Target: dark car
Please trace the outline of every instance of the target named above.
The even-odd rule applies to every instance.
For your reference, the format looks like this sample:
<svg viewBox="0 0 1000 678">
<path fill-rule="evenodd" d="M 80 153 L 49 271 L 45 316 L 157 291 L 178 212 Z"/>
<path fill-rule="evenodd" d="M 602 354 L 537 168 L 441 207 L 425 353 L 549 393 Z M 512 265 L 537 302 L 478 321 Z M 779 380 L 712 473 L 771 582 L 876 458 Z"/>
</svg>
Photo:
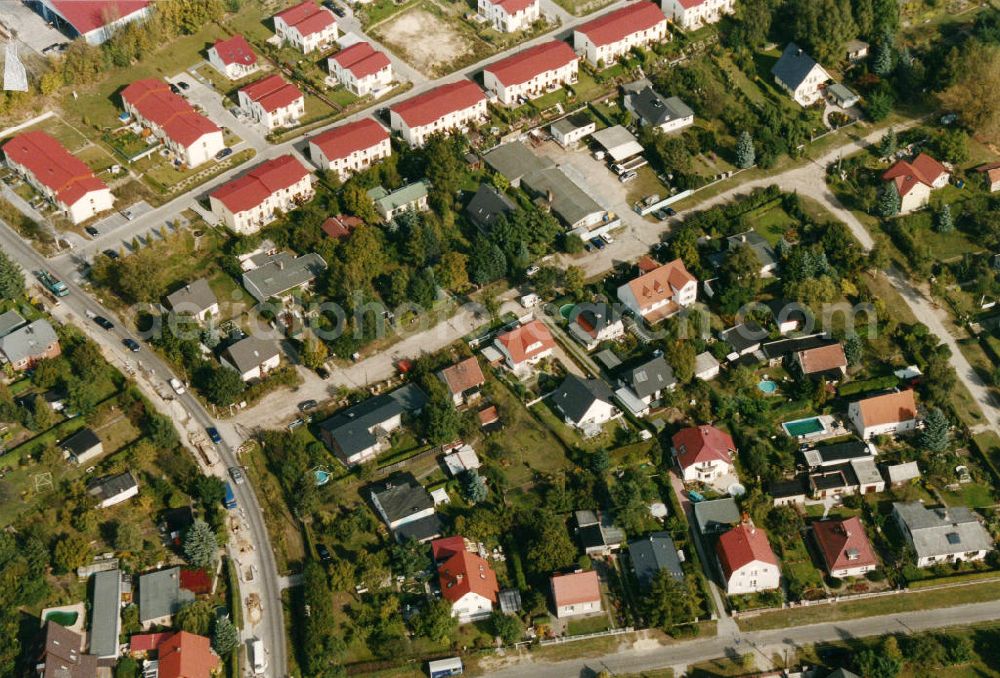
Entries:
<svg viewBox="0 0 1000 678">
<path fill-rule="evenodd" d="M 104 255 L 111 259 L 115 260 L 119 258 L 119 254 L 115 250 L 109 249 L 103 251 Z"/>
<path fill-rule="evenodd" d="M 104 329 L 107 330 L 112 330 L 114 327 L 113 323 L 106 318 L 102 316 L 94 316 L 94 322 Z"/>
<path fill-rule="evenodd" d="M 92 226 L 88 226 L 83 230 L 89 235 L 93 237 L 97 237 L 100 235 L 99 230 Z"/>
<path fill-rule="evenodd" d="M 125 338 L 122 342 L 124 346 L 128 348 L 131 352 L 139 352 L 141 347 L 138 342 L 131 338 Z"/>
<path fill-rule="evenodd" d="M 190 86 L 187 82 L 183 81 L 178 81 L 177 84 L 182 90 L 187 90 L 191 87 Z"/>
<path fill-rule="evenodd" d="M 331 560 L 331 555 L 329 549 L 323 544 L 317 544 L 316 547 L 317 553 L 322 561 L 327 561 Z"/>
<path fill-rule="evenodd" d="M 660 221 L 662 221 L 668 218 L 668 215 L 666 211 L 662 209 L 660 209 L 653 212 L 652 215 L 655 218 Z"/>
<path fill-rule="evenodd" d="M 227 147 L 219 151 L 215 156 L 218 161 L 232 154 L 233 151 L 232 148 Z"/>
<path fill-rule="evenodd" d="M 317 375 L 322 379 L 326 379 L 330 377 L 330 372 L 326 368 L 320 367 L 316 369 Z"/>
<path fill-rule="evenodd" d="M 603 250 L 606 246 L 606 243 L 602 239 L 598 237 L 594 237 L 589 240 L 590 243 L 599 250 Z"/>
<path fill-rule="evenodd" d="M 311 409 L 315 408 L 318 404 L 316 400 L 312 399 L 308 399 L 299 403 L 298 408 L 300 412 L 304 412 Z"/>
<path fill-rule="evenodd" d="M 335 5 L 332 9 L 332 10 L 337 16 L 342 18 L 346 16 L 346 13 L 344 9 L 340 7 Z"/>
<path fill-rule="evenodd" d="M 222 438 L 217 428 L 213 427 L 207 427 L 206 431 L 210 439 L 213 443 L 218 444 L 222 442 Z"/>
<path fill-rule="evenodd" d="M 178 86 L 174 84 L 170 84 L 169 87 L 170 91 L 175 94 L 180 94 L 181 90 Z"/>
<path fill-rule="evenodd" d="M 670 207 L 666 207 L 666 212 L 668 216 L 674 216 L 677 214 L 676 210 Z"/>
</svg>

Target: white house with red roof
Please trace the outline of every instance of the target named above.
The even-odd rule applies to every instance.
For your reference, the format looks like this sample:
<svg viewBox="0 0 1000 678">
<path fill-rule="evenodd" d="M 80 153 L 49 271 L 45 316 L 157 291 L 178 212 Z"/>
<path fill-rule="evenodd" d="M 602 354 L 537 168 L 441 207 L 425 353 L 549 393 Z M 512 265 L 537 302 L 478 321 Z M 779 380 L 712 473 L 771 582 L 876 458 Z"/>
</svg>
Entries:
<svg viewBox="0 0 1000 678">
<path fill-rule="evenodd" d="M 105 183 L 96 177 L 90 167 L 67 151 L 56 139 L 41 131 L 30 131 L 18 135 L 9 140 L 2 148 L 7 166 L 17 173 L 55 205 L 76 225 L 102 212 L 113 208 L 114 197 Z"/>
<path fill-rule="evenodd" d="M 688 272 L 682 260 L 676 259 L 641 275 L 618 288 L 617 295 L 619 300 L 648 323 L 653 324 L 673 315 L 696 301 L 698 280 Z"/>
<path fill-rule="evenodd" d="M 899 160 L 882 175 L 883 181 L 892 182 L 900 198 L 900 214 L 907 214 L 928 204 L 932 190 L 946 186 L 950 177 L 948 170 L 939 162 L 925 153 L 921 153 L 911 161 Z"/>
<path fill-rule="evenodd" d="M 331 45 L 338 37 L 337 23 L 334 15 L 328 8 L 318 6 L 313 0 L 306 0 L 281 12 L 273 16 L 275 32 L 282 41 L 291 44 L 305 54 Z"/>
<path fill-rule="evenodd" d="M 358 42 L 332 55 L 328 60 L 328 69 L 332 76 L 347 89 L 358 96 L 364 96 L 376 91 L 390 86 L 394 78 L 393 69 L 389 58 L 382 52 L 375 49 L 367 42 Z"/>
<path fill-rule="evenodd" d="M 533 320 L 514 329 L 500 333 L 494 340 L 494 346 L 500 353 L 507 367 L 518 373 L 524 373 L 543 359 L 552 355 L 555 347 L 555 342 L 547 326 L 539 320 Z"/>
<path fill-rule="evenodd" d="M 494 606 L 498 601 L 499 586 L 496 575 L 488 561 L 478 555 L 467 551 L 463 537 L 451 537 L 431 542 L 434 561 L 438 564 L 439 583 L 442 597 L 452 605 L 452 616 L 457 618 L 461 624 L 484 619 L 490 616 Z"/>
<path fill-rule="evenodd" d="M 643 47 L 652 43 L 668 40 L 667 21 L 660 7 L 650 2 L 641 0 L 577 27 L 574 31 L 574 50 L 582 55 L 594 66 L 602 65 L 608 66 L 635 47 Z"/>
<path fill-rule="evenodd" d="M 369 117 L 355 122 L 333 128 L 312 138 L 309 143 L 309 157 L 319 168 L 335 172 L 343 179 L 356 172 L 366 169 L 378 161 L 391 155 L 390 135 L 379 123 Z"/>
<path fill-rule="evenodd" d="M 705 25 L 717 22 L 721 19 L 723 15 L 734 13 L 734 0 L 662 0 L 662 10 L 671 21 L 685 30 L 695 30 Z"/>
<path fill-rule="evenodd" d="M 258 70 L 259 66 L 256 54 L 243 36 L 238 34 L 224 40 L 217 40 L 207 53 L 209 63 L 224 76 L 231 80 L 239 80 L 252 74 Z"/>
<path fill-rule="evenodd" d="M 570 46 L 562 41 L 554 40 L 531 47 L 511 56 L 493 63 L 484 68 L 484 85 L 488 93 L 498 98 L 500 102 L 506 105 L 516 105 L 523 100 L 532 99 L 542 95 L 564 84 L 573 84 L 577 82 L 579 58 Z"/>
<path fill-rule="evenodd" d="M 278 211 L 286 212 L 312 197 L 314 192 L 311 172 L 292 154 L 287 154 L 262 163 L 246 174 L 223 185 L 210 194 L 211 211 L 220 218 L 231 231 L 240 235 L 252 234 L 275 219 Z"/>
<path fill-rule="evenodd" d="M 151 13 L 152 0 L 40 0 L 38 5 L 42 16 L 46 19 L 69 29 L 71 34 L 80 35 L 89 45 L 100 45 L 111 37 L 117 29 L 128 23 L 145 20 Z"/>
<path fill-rule="evenodd" d="M 703 482 L 708 483 L 721 477 L 735 473 L 733 458 L 736 453 L 735 443 L 729 434 L 712 425 L 702 425 L 681 429 L 672 438 L 672 451 L 684 482 Z"/>
<path fill-rule="evenodd" d="M 276 73 L 241 88 L 238 93 L 239 108 L 269 131 L 279 128 L 296 126 L 304 113 L 304 96 L 298 88 Z"/>
<path fill-rule="evenodd" d="M 182 97 L 172 92 L 165 81 L 155 79 L 143 79 L 128 85 L 121 93 L 124 108 L 138 123 L 148 128 L 189 167 L 196 167 L 214 158 L 225 146 L 222 131 L 215 123 L 199 113 Z"/>
<path fill-rule="evenodd" d="M 848 407 L 848 418 L 861 437 L 866 440 L 879 435 L 892 435 L 909 432 L 915 430 L 918 422 L 918 414 L 913 390 L 909 389 L 872 397 L 850 403 Z"/>
<path fill-rule="evenodd" d="M 741 595 L 776 589 L 780 586 L 780 571 L 778 560 L 771 547 L 765 533 L 752 525 L 742 524 L 719 536 L 716 546 L 716 552 L 726 585 L 728 595 Z"/>
<path fill-rule="evenodd" d="M 818 521 L 812 524 L 813 535 L 830 575 L 836 578 L 858 577 L 878 568 L 878 562 L 875 552 L 867 536 L 863 525 L 857 516 L 844 519 L 832 519 Z"/>
<path fill-rule="evenodd" d="M 442 85 L 398 104 L 390 109 L 390 124 L 392 131 L 399 133 L 407 143 L 414 147 L 421 147 L 430 135 L 438 132 L 445 133 L 456 131 L 465 132 L 469 126 L 485 121 L 487 114 L 487 98 L 481 89 L 472 81 L 463 79 L 458 82 Z"/>
<path fill-rule="evenodd" d="M 561 619 L 569 617 L 591 614 L 602 611 L 602 601 L 599 578 L 595 570 L 552 576 L 551 581 L 551 589 L 557 618 Z"/>
<path fill-rule="evenodd" d="M 540 0 L 478 0 L 478 14 L 497 31 L 503 33 L 511 33 L 527 29 L 540 18 Z"/>
</svg>

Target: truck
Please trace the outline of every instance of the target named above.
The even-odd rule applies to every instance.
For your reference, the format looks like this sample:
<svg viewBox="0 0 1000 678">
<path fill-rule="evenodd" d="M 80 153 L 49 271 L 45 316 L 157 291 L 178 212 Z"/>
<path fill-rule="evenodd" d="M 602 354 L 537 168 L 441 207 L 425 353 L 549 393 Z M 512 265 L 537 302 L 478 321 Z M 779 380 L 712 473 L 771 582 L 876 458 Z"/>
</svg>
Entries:
<svg viewBox="0 0 1000 678">
<path fill-rule="evenodd" d="M 223 503 L 226 509 L 237 509 L 237 501 L 232 486 L 228 480 L 224 484 L 225 493 Z"/>
<path fill-rule="evenodd" d="M 38 279 L 48 291 L 57 297 L 64 297 L 69 294 L 69 290 L 65 284 L 53 276 L 48 272 L 44 270 L 38 270 L 35 274 Z"/>
</svg>

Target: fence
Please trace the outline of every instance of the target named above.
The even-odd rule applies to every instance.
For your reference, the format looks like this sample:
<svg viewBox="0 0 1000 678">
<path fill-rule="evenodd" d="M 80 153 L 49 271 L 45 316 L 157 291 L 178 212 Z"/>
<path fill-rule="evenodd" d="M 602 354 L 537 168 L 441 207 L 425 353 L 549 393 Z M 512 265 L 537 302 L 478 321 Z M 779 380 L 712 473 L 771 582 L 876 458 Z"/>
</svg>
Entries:
<svg viewBox="0 0 1000 678">
<path fill-rule="evenodd" d="M 630 626 L 622 628 L 571 636 L 558 637 L 551 639 L 539 640 L 539 646 L 546 646 L 601 637 L 622 635 L 635 632 L 635 628 Z"/>
</svg>

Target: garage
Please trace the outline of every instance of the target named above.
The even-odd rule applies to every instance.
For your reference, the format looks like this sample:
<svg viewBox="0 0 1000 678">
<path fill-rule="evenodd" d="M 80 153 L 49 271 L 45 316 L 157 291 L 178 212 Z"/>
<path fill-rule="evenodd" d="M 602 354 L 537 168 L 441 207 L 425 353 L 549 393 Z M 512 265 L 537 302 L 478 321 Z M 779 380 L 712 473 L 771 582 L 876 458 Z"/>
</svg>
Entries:
<svg viewBox="0 0 1000 678">
<path fill-rule="evenodd" d="M 613 161 L 619 162 L 642 153 L 644 149 L 635 138 L 625 127 L 618 125 L 595 132 L 592 137 Z"/>
</svg>

